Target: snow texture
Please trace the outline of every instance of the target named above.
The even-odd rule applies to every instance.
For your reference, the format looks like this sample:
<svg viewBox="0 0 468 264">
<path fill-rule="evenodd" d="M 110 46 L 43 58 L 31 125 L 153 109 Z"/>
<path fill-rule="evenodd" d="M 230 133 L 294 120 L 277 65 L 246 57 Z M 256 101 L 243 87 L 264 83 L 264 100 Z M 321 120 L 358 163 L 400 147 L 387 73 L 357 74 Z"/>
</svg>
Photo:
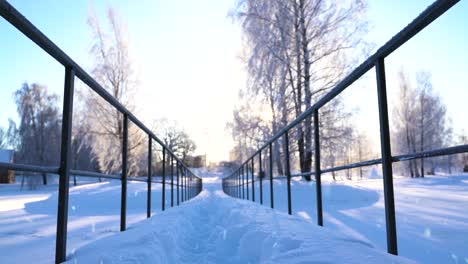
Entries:
<svg viewBox="0 0 468 264">
<path fill-rule="evenodd" d="M 233 199 L 216 189 L 219 183 L 215 186 L 209 186 L 197 197 L 182 206 L 169 210 L 165 213 L 141 223 L 130 230 L 98 241 L 78 249 L 68 262 L 73 263 L 413 263 L 408 260 L 390 255 L 375 249 L 368 243 L 349 236 L 318 227 L 299 217 L 293 216 L 250 202 Z"/>
</svg>

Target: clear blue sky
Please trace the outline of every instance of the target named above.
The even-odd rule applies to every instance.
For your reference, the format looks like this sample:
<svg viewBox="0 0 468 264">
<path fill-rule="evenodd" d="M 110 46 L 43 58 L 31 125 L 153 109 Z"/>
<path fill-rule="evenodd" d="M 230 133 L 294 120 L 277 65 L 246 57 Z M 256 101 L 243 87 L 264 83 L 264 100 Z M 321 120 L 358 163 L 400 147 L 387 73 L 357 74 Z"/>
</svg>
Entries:
<svg viewBox="0 0 468 264">
<path fill-rule="evenodd" d="M 117 9 L 127 27 L 130 40 L 130 48 L 140 80 L 140 87 L 136 98 L 139 118 L 147 122 L 159 117 L 165 117 L 176 120 L 185 127 L 198 144 L 200 153 L 207 153 L 210 160 L 226 159 L 233 142 L 224 130 L 226 121 L 230 120 L 239 89 L 245 85 L 245 73 L 238 57 L 242 49 L 242 44 L 239 26 L 231 21 L 227 14 L 237 0 L 190 0 L 144 1 L 112 1 L 112 6 Z M 443 97 L 457 133 L 462 128 L 468 129 L 466 104 L 468 96 L 468 86 L 465 80 L 468 73 L 468 52 L 465 47 L 468 43 L 468 1 L 463 1 L 398 51 L 387 59 L 390 100 L 394 98 L 396 73 L 402 68 L 413 74 L 420 69 L 432 71 L 434 87 Z M 9 117 L 17 118 L 12 94 L 24 81 L 45 84 L 54 92 L 62 94 L 64 68 L 0 17 L 0 106 L 0 126 L 6 126 Z M 90 32 L 85 20 L 92 6 L 101 18 L 101 23 L 105 23 L 105 9 L 111 1 L 67 1 L 45 0 L 41 1 L 9 1 L 26 17 L 85 69 L 90 69 L 92 61 L 88 53 L 90 45 Z M 372 26 L 366 40 L 380 46 L 421 12 L 431 1 L 390 1 L 376 0 L 370 1 L 368 16 Z M 356 88 L 345 94 L 350 107 L 360 107 L 360 127 L 375 134 L 378 123 L 376 119 L 376 102 L 368 95 L 375 92 L 373 72 L 367 78 L 355 84 Z M 183 106 L 175 108 L 176 102 Z"/>
</svg>

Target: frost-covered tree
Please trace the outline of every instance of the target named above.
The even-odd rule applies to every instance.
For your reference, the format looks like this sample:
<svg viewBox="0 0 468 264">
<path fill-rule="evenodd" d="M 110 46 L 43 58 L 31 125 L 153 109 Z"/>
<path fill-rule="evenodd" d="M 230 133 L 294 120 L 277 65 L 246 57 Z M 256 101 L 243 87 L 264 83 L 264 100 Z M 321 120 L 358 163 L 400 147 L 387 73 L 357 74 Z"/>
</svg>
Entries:
<svg viewBox="0 0 468 264">
<path fill-rule="evenodd" d="M 398 74 L 400 79 L 398 100 L 395 105 L 394 112 L 395 146 L 397 153 L 407 153 L 420 152 L 443 147 L 447 145 L 451 134 L 451 129 L 446 117 L 446 108 L 441 98 L 433 89 L 430 74 L 427 72 L 418 72 L 416 78 L 416 88 L 412 88 L 408 75 L 402 71 Z M 408 170 L 411 177 L 423 177 L 427 172 L 434 174 L 438 159 L 432 158 L 428 161 L 431 168 L 426 172 L 424 159 L 408 161 Z"/>
<path fill-rule="evenodd" d="M 6 148 L 7 146 L 7 131 L 2 127 L 0 127 L 0 148 Z"/>
<path fill-rule="evenodd" d="M 366 30 L 366 24 L 363 18 L 366 8 L 365 2 L 360 0 L 336 3 L 335 1 L 315 0 L 244 0 L 239 3 L 233 15 L 241 22 L 245 38 L 246 48 L 245 60 L 249 76 L 248 88 L 245 93 L 253 97 L 261 98 L 260 102 L 269 106 L 271 115 L 270 122 L 270 130 L 273 135 L 291 120 L 299 115 L 339 81 L 347 72 L 353 57 L 350 51 L 356 51 L 356 47 L 362 40 L 361 36 Z M 310 172 L 313 152 L 312 143 L 312 121 L 310 117 L 297 126 L 294 135 L 296 143 L 291 147 L 298 151 L 300 162 L 300 171 L 305 172 Z M 334 126 L 326 122 L 325 126 Z"/>
<path fill-rule="evenodd" d="M 31 84 L 24 83 L 21 88 L 14 93 L 14 96 L 17 107 L 17 111 L 20 118 L 19 128 L 15 131 L 17 139 L 17 152 L 16 159 L 19 163 L 43 165 L 44 166 L 57 166 L 59 161 L 60 147 L 61 122 L 58 105 L 58 95 L 48 92 L 47 87 L 35 83 Z M 43 176 L 43 185 L 47 185 L 47 176 L 44 172 Z"/>
<path fill-rule="evenodd" d="M 156 134 L 163 142 L 167 147 L 171 151 L 185 162 L 188 155 L 191 155 L 196 149 L 196 145 L 194 141 L 190 137 L 188 133 L 175 121 L 170 121 L 165 118 L 163 118 L 156 121 L 154 126 L 154 130 Z"/>
<path fill-rule="evenodd" d="M 103 28 L 98 20 L 96 15 L 93 14 L 88 17 L 88 23 L 92 32 L 92 43 L 90 53 L 95 60 L 92 72 L 93 77 L 116 99 L 128 109 L 134 113 L 135 107 L 133 103 L 133 97 L 136 90 L 137 80 L 129 53 L 128 40 L 125 32 L 124 27 L 114 9 L 110 8 L 107 11 L 108 27 Z M 107 173 L 119 173 L 121 170 L 121 154 L 123 131 L 123 115 L 112 106 L 101 98 L 96 94 L 90 93 L 87 99 L 88 119 L 88 130 L 91 135 L 93 143 L 93 151 L 96 156 L 101 171 Z M 129 175 L 134 175 L 138 174 L 137 158 L 139 152 L 143 151 L 144 134 L 131 122 L 129 122 L 129 128 L 128 163 Z"/>
</svg>

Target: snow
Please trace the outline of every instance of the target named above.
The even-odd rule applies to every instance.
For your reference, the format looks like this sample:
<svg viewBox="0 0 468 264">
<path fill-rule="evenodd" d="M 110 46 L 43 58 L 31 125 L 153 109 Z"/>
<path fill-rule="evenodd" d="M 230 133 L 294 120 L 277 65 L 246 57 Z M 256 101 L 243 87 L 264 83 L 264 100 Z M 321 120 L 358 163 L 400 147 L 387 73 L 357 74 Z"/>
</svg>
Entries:
<svg viewBox="0 0 468 264">
<path fill-rule="evenodd" d="M 98 241 L 78 249 L 67 263 L 311 263 L 413 263 L 408 260 L 390 255 L 375 249 L 367 243 L 333 231 L 320 228 L 301 218 L 294 216 L 246 201 L 232 199 L 216 188 L 220 185 L 212 180 L 204 191 L 194 199 L 157 217 L 142 222 L 130 230 Z"/>
<path fill-rule="evenodd" d="M 397 230 L 399 255 L 424 263 L 468 263 L 468 174 L 452 176 L 432 176 L 414 179 L 398 176 L 394 176 L 394 184 Z M 366 242 L 381 250 L 386 251 L 385 215 L 382 179 L 347 180 L 334 182 L 327 176 L 323 178 L 322 190 L 323 196 L 324 224 L 325 228 L 348 234 L 355 238 Z M 316 202 L 315 183 L 292 180 L 292 213 L 306 219 L 311 218 L 311 222 L 316 223 Z M 286 181 L 279 180 L 274 182 L 274 203 L 276 209 L 287 212 Z M 264 182 L 264 204 L 269 205 L 269 184 Z M 256 199 L 258 203 L 259 188 L 256 184 Z"/>
<path fill-rule="evenodd" d="M 385 222 L 381 179 L 371 179 L 333 183 L 324 179 L 323 186 L 324 227 L 316 226 L 315 187 L 314 182 L 292 181 L 293 216 L 286 215 L 286 183 L 280 179 L 275 181 L 275 210 L 269 209 L 269 185 L 264 181 L 264 207 L 258 204 L 258 184 L 256 192 L 257 203 L 232 198 L 225 195 L 219 190 L 221 173 L 215 174 L 198 171 L 199 174 L 205 174 L 204 181 L 205 190 L 196 198 L 177 207 L 167 209 L 164 213 L 160 212 L 161 203 L 160 185 L 154 184 L 152 199 L 154 213 L 152 218 L 146 219 L 146 184 L 138 182 L 128 183 L 128 231 L 119 233 L 120 195 L 120 181 L 87 184 L 71 188 L 69 209 L 68 254 L 68 263 L 293 263 L 412 263 L 411 259 L 424 263 L 468 263 L 467 239 L 468 235 L 468 175 L 440 177 L 436 176 L 421 179 L 395 178 L 395 193 L 397 217 L 399 258 L 386 253 Z M 19 185 L 0 185 L 0 263 L 50 263 L 54 260 L 57 200 L 56 185 L 41 187 L 33 191 L 19 191 Z"/>
<path fill-rule="evenodd" d="M 9 185 L 0 183 L 0 263 L 53 263 L 55 252 L 55 245 L 57 201 L 57 185 L 41 186 L 32 191 L 26 188 L 20 191 L 20 184 Z M 69 254 L 80 247 L 98 239 L 120 232 L 120 181 L 110 181 L 99 183 L 93 183 L 70 188 L 68 235 L 67 247 Z M 127 212 L 127 222 L 130 229 L 138 222 L 146 218 L 146 183 L 138 182 L 128 182 Z M 161 204 L 160 185 L 155 184 L 153 188 L 152 197 L 153 210 L 160 210 Z"/>
</svg>

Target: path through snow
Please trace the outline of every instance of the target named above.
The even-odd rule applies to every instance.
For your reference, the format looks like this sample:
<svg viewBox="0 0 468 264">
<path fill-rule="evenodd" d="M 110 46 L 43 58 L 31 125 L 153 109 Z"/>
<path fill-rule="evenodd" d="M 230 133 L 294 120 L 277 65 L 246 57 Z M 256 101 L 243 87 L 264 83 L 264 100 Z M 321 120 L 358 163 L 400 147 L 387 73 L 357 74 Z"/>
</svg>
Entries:
<svg viewBox="0 0 468 264">
<path fill-rule="evenodd" d="M 298 216 L 292 216 L 257 204 L 228 197 L 219 190 L 219 181 L 211 179 L 205 181 L 205 190 L 197 197 L 181 206 L 172 208 L 147 220 L 143 221 L 126 231 L 97 241 L 80 248 L 70 256 L 69 263 L 413 263 L 403 258 L 396 257 L 375 249 L 368 243 L 328 229 L 321 228 Z"/>
</svg>

